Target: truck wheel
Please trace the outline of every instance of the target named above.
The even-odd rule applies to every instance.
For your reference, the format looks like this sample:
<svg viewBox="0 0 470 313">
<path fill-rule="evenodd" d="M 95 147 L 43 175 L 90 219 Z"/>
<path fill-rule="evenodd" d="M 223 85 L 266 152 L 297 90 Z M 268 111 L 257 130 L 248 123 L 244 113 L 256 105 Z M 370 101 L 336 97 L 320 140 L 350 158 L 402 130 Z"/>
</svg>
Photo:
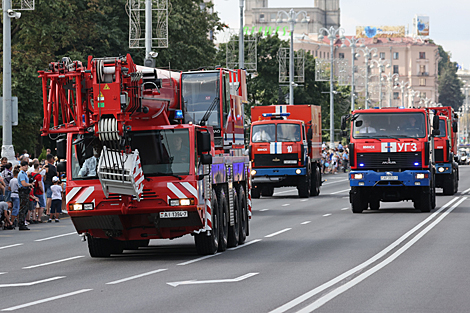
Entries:
<svg viewBox="0 0 470 313">
<path fill-rule="evenodd" d="M 301 198 L 308 198 L 310 193 L 310 188 L 311 184 L 310 175 L 306 174 L 305 179 L 302 179 L 300 183 L 297 187 L 299 196 Z"/>
<path fill-rule="evenodd" d="M 260 189 L 258 188 L 252 187 L 251 191 L 251 195 L 252 199 L 259 199 L 260 197 Z"/>
<path fill-rule="evenodd" d="M 454 193 L 455 185 L 455 181 L 454 174 L 452 174 L 444 180 L 443 189 L 443 194 L 446 195 L 453 195 Z"/>
<path fill-rule="evenodd" d="M 379 210 L 380 206 L 380 201 L 378 200 L 374 200 L 369 203 L 369 208 L 372 210 Z"/>
<path fill-rule="evenodd" d="M 269 186 L 262 188 L 261 195 L 264 197 L 269 197 L 273 196 L 274 191 L 274 187 Z"/>
<path fill-rule="evenodd" d="M 240 221 L 239 236 L 239 243 L 240 245 L 245 243 L 248 231 L 248 221 L 249 223 L 248 211 L 244 189 L 242 185 L 240 185 L 238 189 L 239 207 L 239 212 L 240 216 L 239 221 Z"/>
<path fill-rule="evenodd" d="M 316 167 L 314 167 L 314 169 L 312 171 L 311 179 L 310 196 L 318 196 L 320 193 L 320 187 L 321 179 L 319 169 Z"/>
<path fill-rule="evenodd" d="M 218 197 L 217 197 L 219 204 L 219 239 L 218 252 L 222 252 L 226 250 L 228 243 L 229 216 L 228 205 L 225 189 L 222 186 L 218 191 Z"/>
<path fill-rule="evenodd" d="M 89 252 L 90 256 L 94 258 L 97 257 L 109 257 L 111 253 L 111 245 L 110 247 L 109 242 L 107 239 L 95 238 L 90 235 L 87 235 L 87 239 Z"/>
<path fill-rule="evenodd" d="M 212 191 L 211 206 L 211 210 L 212 228 L 209 237 L 206 232 L 203 232 L 195 235 L 195 242 L 197 253 L 203 255 L 210 255 L 216 253 L 218 249 L 219 237 L 219 208 L 216 194 L 214 190 Z"/>
<path fill-rule="evenodd" d="M 350 200 L 353 214 L 354 213 L 362 213 L 362 211 L 367 209 L 367 204 L 368 204 L 367 200 L 361 199 L 363 198 L 360 197 L 364 195 L 358 187 L 352 187 L 350 193 Z"/>
<path fill-rule="evenodd" d="M 458 176 L 458 171 L 455 172 L 454 181 L 454 194 L 458 192 L 459 181 Z"/>
<path fill-rule="evenodd" d="M 233 207 L 234 225 L 230 226 L 229 224 L 228 233 L 228 247 L 235 247 L 237 246 L 239 242 L 240 224 L 240 214 L 239 201 L 236 190 L 237 189 L 233 188 Z"/>
<path fill-rule="evenodd" d="M 430 190 L 427 190 L 420 195 L 419 206 L 419 210 L 420 208 L 421 212 L 430 212 L 432 208 L 432 188 L 428 189 Z"/>
</svg>

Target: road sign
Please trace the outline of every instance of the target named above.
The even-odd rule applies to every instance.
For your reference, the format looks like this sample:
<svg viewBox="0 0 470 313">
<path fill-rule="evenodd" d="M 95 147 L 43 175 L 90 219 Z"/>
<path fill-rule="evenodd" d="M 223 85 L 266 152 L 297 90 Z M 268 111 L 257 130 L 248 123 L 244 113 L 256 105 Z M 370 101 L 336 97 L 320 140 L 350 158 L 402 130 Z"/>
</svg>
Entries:
<svg viewBox="0 0 470 313">
<path fill-rule="evenodd" d="M 12 109 L 11 111 L 12 117 L 11 115 L 12 126 L 17 126 L 18 124 L 18 98 L 16 97 L 12 97 L 12 102 L 11 100 L 12 105 Z M 0 111 L 0 126 L 3 126 L 3 108 L 1 108 Z M 4 104 L 3 103 L 3 97 L 0 97 L 0 103 Z"/>
</svg>

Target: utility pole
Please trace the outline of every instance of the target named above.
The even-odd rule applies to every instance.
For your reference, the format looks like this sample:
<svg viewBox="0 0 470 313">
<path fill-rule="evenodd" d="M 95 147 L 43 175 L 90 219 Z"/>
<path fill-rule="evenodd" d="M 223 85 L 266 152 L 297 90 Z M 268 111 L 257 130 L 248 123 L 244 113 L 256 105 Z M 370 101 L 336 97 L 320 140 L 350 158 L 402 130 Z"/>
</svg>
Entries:
<svg viewBox="0 0 470 313">
<path fill-rule="evenodd" d="M 239 2 L 240 10 L 240 26 L 239 45 L 239 68 L 242 69 L 244 68 L 244 31 L 243 33 L 244 27 L 243 13 L 244 9 L 244 0 L 240 0 Z"/>
</svg>

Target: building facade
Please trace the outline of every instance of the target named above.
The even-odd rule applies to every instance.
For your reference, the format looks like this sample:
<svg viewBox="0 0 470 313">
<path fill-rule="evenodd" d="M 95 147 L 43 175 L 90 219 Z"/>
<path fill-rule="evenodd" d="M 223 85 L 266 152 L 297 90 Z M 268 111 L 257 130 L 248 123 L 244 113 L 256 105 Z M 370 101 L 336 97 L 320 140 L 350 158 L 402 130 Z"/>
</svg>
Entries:
<svg viewBox="0 0 470 313">
<path fill-rule="evenodd" d="M 369 71 L 369 107 L 380 106 L 402 106 L 425 106 L 433 101 L 438 102 L 438 67 L 439 55 L 437 45 L 425 40 L 408 37 L 401 38 L 371 38 L 363 39 L 362 43 L 372 51 L 371 67 Z M 294 50 L 303 49 L 310 52 L 316 58 L 330 59 L 330 44 L 329 39 L 325 37 L 323 41 L 318 41 L 316 35 L 302 38 L 297 38 L 294 42 Z M 363 107 L 365 102 L 365 90 L 364 85 L 365 77 L 365 60 L 362 48 L 358 47 L 356 51 L 355 62 L 355 71 L 356 89 L 358 96 L 356 103 Z M 348 39 L 343 43 L 338 38 L 334 44 L 334 58 L 347 59 L 351 66 L 351 49 Z M 393 81 L 386 78 L 394 76 Z M 405 88 L 400 88 L 400 82 Z M 420 100 L 427 99 L 427 103 Z M 377 66 L 383 63 L 383 67 Z"/>
<path fill-rule="evenodd" d="M 302 34 L 318 33 L 319 29 L 323 27 L 328 28 L 332 26 L 336 28 L 340 27 L 340 15 L 339 0 L 314 0 L 314 7 L 294 8 L 294 11 L 298 12 L 302 10 L 307 11 L 307 23 L 302 23 L 298 20 L 293 33 Z M 277 23 L 277 13 L 282 10 L 288 12 L 289 12 L 291 8 L 268 8 L 268 0 L 245 0 L 245 27 L 251 28 L 253 27 L 257 32 L 260 28 L 264 29 L 268 28 L 275 29 L 279 26 L 282 30 L 286 25 L 288 31 L 290 23 L 289 25 L 285 16 L 282 19 L 282 23 Z"/>
</svg>

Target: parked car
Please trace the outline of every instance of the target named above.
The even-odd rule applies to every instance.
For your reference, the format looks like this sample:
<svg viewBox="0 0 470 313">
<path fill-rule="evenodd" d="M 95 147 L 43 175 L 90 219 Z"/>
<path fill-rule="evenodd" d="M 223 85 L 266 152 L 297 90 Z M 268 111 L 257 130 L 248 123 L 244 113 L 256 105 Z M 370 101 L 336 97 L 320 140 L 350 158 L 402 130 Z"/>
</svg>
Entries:
<svg viewBox="0 0 470 313">
<path fill-rule="evenodd" d="M 465 165 L 469 164 L 469 156 L 467 152 L 463 150 L 460 150 L 458 153 L 458 161 L 459 165 Z"/>
</svg>

